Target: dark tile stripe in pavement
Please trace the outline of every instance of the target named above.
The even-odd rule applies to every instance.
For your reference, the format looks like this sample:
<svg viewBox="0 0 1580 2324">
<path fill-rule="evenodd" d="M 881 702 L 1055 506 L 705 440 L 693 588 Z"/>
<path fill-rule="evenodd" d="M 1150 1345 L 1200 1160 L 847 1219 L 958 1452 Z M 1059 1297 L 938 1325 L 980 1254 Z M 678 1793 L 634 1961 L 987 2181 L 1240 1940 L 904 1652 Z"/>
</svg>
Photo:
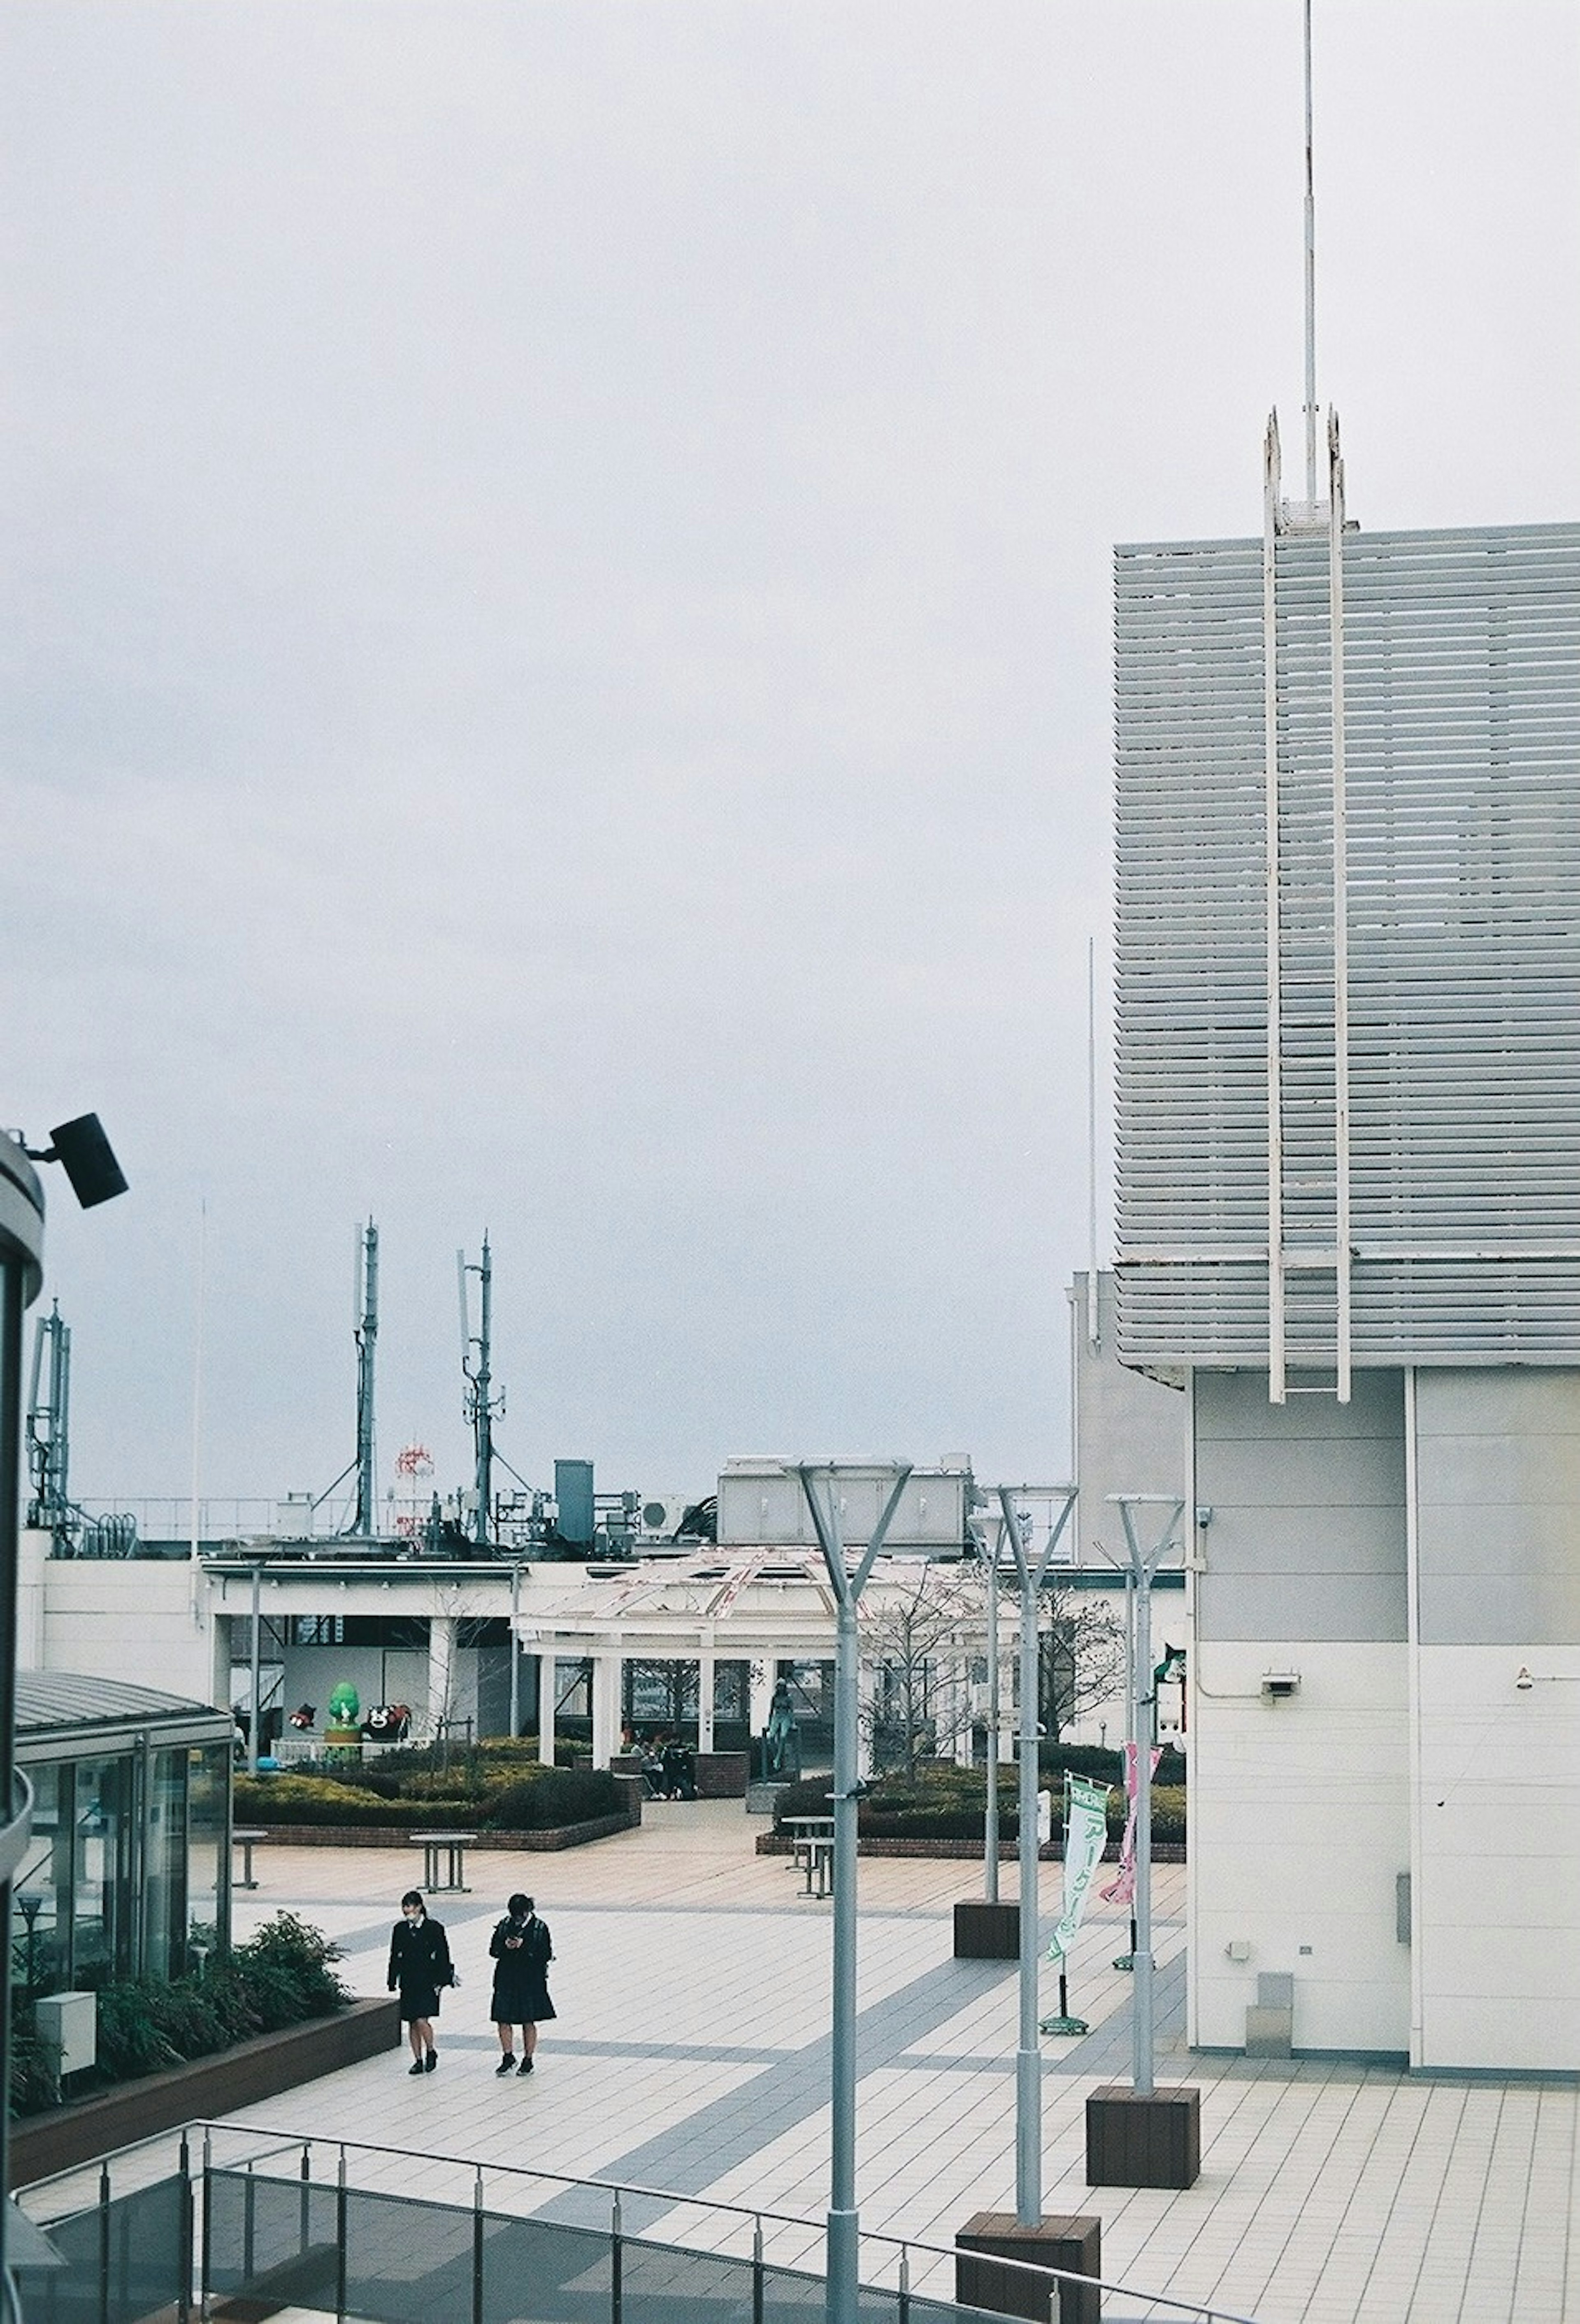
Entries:
<svg viewBox="0 0 1580 2324">
<path fill-rule="evenodd" d="M 736 2089 L 603 2165 L 600 2178 L 625 2184 L 661 2186 L 679 2196 L 698 2194 L 826 2106 L 829 2093 L 831 2034 L 826 2034 L 758 2073 Z M 1012 1963 L 949 1960 L 939 1964 L 858 2015 L 855 2024 L 857 2080 L 901 2061 L 906 2050 L 1016 1972 Z M 572 2192 L 548 2207 L 548 2216 L 580 2219 L 585 2200 Z"/>
</svg>

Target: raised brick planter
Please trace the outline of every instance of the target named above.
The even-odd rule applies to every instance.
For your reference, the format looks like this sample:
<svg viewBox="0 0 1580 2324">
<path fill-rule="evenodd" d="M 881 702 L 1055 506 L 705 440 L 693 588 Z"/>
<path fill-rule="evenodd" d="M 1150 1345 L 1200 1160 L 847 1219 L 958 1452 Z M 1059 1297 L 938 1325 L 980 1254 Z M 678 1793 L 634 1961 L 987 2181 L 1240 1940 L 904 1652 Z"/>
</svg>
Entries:
<svg viewBox="0 0 1580 2324">
<path fill-rule="evenodd" d="M 250 2040 L 159 2074 L 136 2078 L 95 2097 L 13 2122 L 8 2139 L 12 2183 L 22 2187 L 189 2120 L 226 2117 L 235 2110 L 397 2047 L 402 2040 L 398 2007 L 393 1998 L 355 2001 L 340 2013 Z"/>
</svg>

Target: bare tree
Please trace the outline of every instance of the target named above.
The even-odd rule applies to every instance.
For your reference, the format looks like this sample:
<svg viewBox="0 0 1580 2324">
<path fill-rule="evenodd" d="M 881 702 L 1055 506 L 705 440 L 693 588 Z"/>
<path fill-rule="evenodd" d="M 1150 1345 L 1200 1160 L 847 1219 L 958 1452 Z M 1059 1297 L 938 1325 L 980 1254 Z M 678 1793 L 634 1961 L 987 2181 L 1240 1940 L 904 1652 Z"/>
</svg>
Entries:
<svg viewBox="0 0 1580 2324">
<path fill-rule="evenodd" d="M 859 1611 L 863 1659 L 873 1673 L 873 1685 L 862 1711 L 862 1726 L 876 1767 L 898 1766 L 913 1778 L 919 1760 L 948 1752 L 972 1722 L 967 1659 L 976 1649 L 982 1633 L 984 1594 L 981 1574 L 971 1568 L 923 1563 L 863 1596 Z"/>
<path fill-rule="evenodd" d="M 1065 1730 L 1123 1693 L 1125 1665 L 1124 1626 L 1107 1603 L 1057 1584 L 1042 1591 L 1039 1607 L 1039 1719 L 1047 1741 L 1057 1743 Z"/>
</svg>

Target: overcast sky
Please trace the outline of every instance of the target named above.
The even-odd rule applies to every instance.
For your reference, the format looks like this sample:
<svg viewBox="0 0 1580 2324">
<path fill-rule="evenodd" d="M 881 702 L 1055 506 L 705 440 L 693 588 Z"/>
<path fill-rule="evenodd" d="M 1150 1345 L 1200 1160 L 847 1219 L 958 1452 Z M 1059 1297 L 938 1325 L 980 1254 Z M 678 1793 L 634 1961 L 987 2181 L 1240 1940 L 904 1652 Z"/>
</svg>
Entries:
<svg viewBox="0 0 1580 2324">
<path fill-rule="evenodd" d="M 1086 1261 L 1086 950 L 1109 931 L 1110 552 L 1114 541 L 1255 531 L 1265 412 L 1299 445 L 1302 153 L 1298 0 L 497 0 L 9 2 L 0 20 L 6 332 L 3 1119 L 29 1131 L 97 1109 L 133 1183 L 125 1200 L 83 1215 L 51 1172 L 48 1284 L 74 1331 L 73 1488 L 91 1502 L 188 1489 L 200 1207 L 208 1216 L 200 1477 L 216 1496 L 322 1489 L 353 1455 L 352 1248 L 359 1217 L 381 1228 L 380 1467 L 419 1437 L 448 1486 L 464 1475 L 454 1252 L 493 1237 L 502 1451 L 535 1481 L 559 1454 L 594 1458 L 600 1489 L 704 1490 L 726 1455 L 760 1451 L 971 1454 L 984 1477 L 1042 1475 L 1067 1464 L 1067 1277 Z M 1580 516 L 1580 11 L 1557 0 L 1316 0 L 1321 392 L 1342 410 L 1352 512 L 1369 527 Z"/>
</svg>

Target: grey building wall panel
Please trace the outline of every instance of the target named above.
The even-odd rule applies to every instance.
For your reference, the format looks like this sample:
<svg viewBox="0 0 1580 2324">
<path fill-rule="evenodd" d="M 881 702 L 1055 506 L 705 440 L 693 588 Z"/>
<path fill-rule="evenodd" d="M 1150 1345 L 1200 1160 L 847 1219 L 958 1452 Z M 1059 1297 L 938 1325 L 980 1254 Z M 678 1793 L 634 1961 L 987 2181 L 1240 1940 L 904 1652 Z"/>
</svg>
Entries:
<svg viewBox="0 0 1580 2324">
<path fill-rule="evenodd" d="M 1222 1498 L 1215 1504 L 1206 1552 L 1212 1574 L 1219 1580 L 1255 1573 L 1376 1573 L 1379 1564 L 1379 1512 L 1399 1505 L 1378 1501 L 1344 1508 L 1326 1504 L 1317 1496 L 1302 1506 L 1278 1505 L 1264 1496 L 1238 1506 Z M 1215 1486 L 1223 1481 L 1214 1464 Z M 1276 1472 L 1277 1455 L 1269 1463 Z"/>
<path fill-rule="evenodd" d="M 1281 1408 L 1268 1405 L 1266 1374 L 1198 1372 L 1193 1379 L 1197 1501 L 1215 1512 L 1205 1536 L 1206 1570 L 1197 1580 L 1197 1630 L 1202 1639 L 1393 1642 L 1406 1637 L 1408 1615 L 1403 1375 L 1381 1371 L 1357 1375 L 1354 1402 L 1342 1406 L 1328 1397 L 1297 1397 Z"/>
<path fill-rule="evenodd" d="M 1580 1070 L 1569 1035 L 1580 1017 L 1580 525 L 1345 535 L 1344 541 L 1351 1225 L 1354 1358 L 1363 1364 L 1571 1363 L 1580 1341 Z M 1269 1347 L 1268 855 L 1261 541 L 1132 547 L 1116 551 L 1118 1335 L 1126 1361 L 1265 1363 Z M 1277 865 L 1284 1247 L 1290 1259 L 1290 1360 L 1333 1363 L 1336 1339 L 1336 1148 L 1331 641 L 1326 539 L 1290 533 L 1276 540 Z"/>
<path fill-rule="evenodd" d="M 1341 1441 L 1295 1440 L 1270 1448 L 1267 1441 L 1230 1440 L 1215 1444 L 1213 1462 L 1214 1500 L 1232 1507 L 1304 1512 L 1319 1508 L 1330 1516 L 1349 1509 L 1403 1507 L 1404 1452 L 1402 1431 L 1391 1443 L 1370 1437 Z"/>
<path fill-rule="evenodd" d="M 1224 1643 L 1394 1643 L 1404 1639 L 1406 1625 L 1404 1583 L 1389 1576 L 1307 1573 L 1202 1578 L 1197 1593 L 1197 1634 Z"/>
<path fill-rule="evenodd" d="M 1506 1644 L 1528 1652 L 1543 1644 L 1571 1646 L 1580 1641 L 1580 1370 L 1548 1373 L 1512 1369 L 1500 1374 L 1436 1372 L 1418 1376 L 1416 1398 L 1419 1620 L 1424 1646 Z"/>
<path fill-rule="evenodd" d="M 1105 1497 L 1118 1491 L 1176 1492 L 1188 1500 L 1190 1471 L 1189 1399 L 1182 1388 L 1168 1387 L 1120 1363 L 1115 1347 L 1113 1277 L 1104 1270 L 1098 1275 L 1097 1336 L 1095 1344 L 1088 1328 L 1088 1277 L 1077 1274 L 1071 1289 L 1074 1476 L 1079 1487 L 1070 1551 L 1073 1559 L 1096 1560 L 1105 1549 L 1123 1554 L 1123 1536 L 1120 1515 Z"/>
</svg>

